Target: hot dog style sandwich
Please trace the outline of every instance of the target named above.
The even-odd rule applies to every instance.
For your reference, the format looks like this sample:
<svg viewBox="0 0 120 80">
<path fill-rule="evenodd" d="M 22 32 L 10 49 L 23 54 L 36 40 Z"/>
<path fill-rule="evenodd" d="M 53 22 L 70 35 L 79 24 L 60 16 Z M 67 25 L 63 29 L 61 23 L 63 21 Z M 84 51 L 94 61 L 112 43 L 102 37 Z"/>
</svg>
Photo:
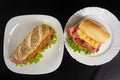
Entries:
<svg viewBox="0 0 120 80">
<path fill-rule="evenodd" d="M 87 54 L 88 52 L 93 53 L 95 53 L 99 51 L 100 46 L 106 42 L 110 37 L 110 34 L 108 32 L 102 25 L 95 21 L 89 19 L 85 19 L 83 20 L 79 23 L 73 26 L 68 28 L 67 31 L 70 38 L 69 39 L 71 39 L 73 43 L 71 44 L 72 43 L 68 40 L 68 44 L 73 48 L 75 47 L 77 51 L 77 46 L 78 48 L 79 46 L 78 51 L 80 50 L 83 51 Z M 74 44 L 76 45 L 73 45 Z"/>
<path fill-rule="evenodd" d="M 24 64 L 35 58 L 39 53 L 41 51 L 47 46 L 50 44 L 53 39 L 54 36 L 53 36 L 55 33 L 54 29 L 45 24 L 44 24 L 37 26 L 30 32 L 29 33 L 25 38 L 18 46 L 15 51 L 12 55 L 10 59 L 11 59 L 11 61 L 17 64 Z"/>
</svg>

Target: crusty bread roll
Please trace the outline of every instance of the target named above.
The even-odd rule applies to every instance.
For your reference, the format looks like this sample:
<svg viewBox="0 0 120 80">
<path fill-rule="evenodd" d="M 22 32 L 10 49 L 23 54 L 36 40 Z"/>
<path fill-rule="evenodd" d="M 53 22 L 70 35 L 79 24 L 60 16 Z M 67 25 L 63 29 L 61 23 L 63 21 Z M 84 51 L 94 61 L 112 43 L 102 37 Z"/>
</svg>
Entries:
<svg viewBox="0 0 120 80">
<path fill-rule="evenodd" d="M 33 58 L 37 53 L 38 55 L 38 49 L 37 51 L 38 47 L 40 52 L 40 49 L 42 49 L 42 47 L 40 47 L 40 45 L 48 36 L 49 34 L 50 36 L 50 28 L 46 25 L 40 25 L 36 27 L 25 37 L 25 38 L 18 46 L 13 54 L 12 53 L 11 59 L 13 62 L 18 63 L 25 63 L 30 60 L 32 60 L 29 58 Z M 43 43 L 42 45 L 44 45 Z M 30 56 L 32 57 L 29 57 Z"/>
<path fill-rule="evenodd" d="M 101 44 L 105 43 L 108 39 L 109 39 L 110 35 L 104 27 L 99 23 L 95 21 L 88 19 L 84 19 L 79 25 L 79 29 L 90 38 Z"/>
</svg>

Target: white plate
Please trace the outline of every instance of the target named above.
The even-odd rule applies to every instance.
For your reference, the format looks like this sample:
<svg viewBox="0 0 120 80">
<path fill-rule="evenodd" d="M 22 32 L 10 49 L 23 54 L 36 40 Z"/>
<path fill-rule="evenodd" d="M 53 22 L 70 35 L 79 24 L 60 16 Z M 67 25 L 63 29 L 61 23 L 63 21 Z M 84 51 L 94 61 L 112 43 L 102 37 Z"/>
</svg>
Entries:
<svg viewBox="0 0 120 80">
<path fill-rule="evenodd" d="M 119 30 L 120 24 L 120 22 L 118 20 L 112 13 L 105 9 L 97 7 L 89 7 L 85 8 L 81 10 L 78 11 L 72 15 L 66 24 L 64 31 L 65 45 L 70 55 L 76 60 L 81 63 L 92 66 L 95 65 L 100 65 L 108 62 L 114 58 L 117 54 L 119 52 L 120 46 L 120 38 L 119 33 L 120 35 L 120 28 Z M 66 28 L 67 28 L 72 24 L 74 24 L 78 22 L 83 19 L 86 18 L 92 19 L 99 22 L 100 23 L 107 29 L 110 34 L 110 38 L 106 43 L 101 46 L 100 51 L 93 55 L 86 55 L 83 53 L 74 52 L 69 46 L 67 43 L 66 38 L 67 40 L 67 35 Z"/>
<path fill-rule="evenodd" d="M 4 57 L 5 63 L 10 70 L 17 73 L 26 74 L 44 74 L 49 73 L 56 70 L 60 65 L 62 60 L 63 54 L 64 45 L 63 38 L 63 33 L 61 25 L 57 19 L 53 17 L 45 15 L 25 15 L 21 16 L 18 16 L 13 18 L 9 20 L 6 26 L 4 38 Z M 57 33 L 57 38 L 58 36 L 56 44 L 52 45 L 51 48 L 47 49 L 42 55 L 43 55 L 43 57 L 40 61 L 39 63 L 35 64 L 33 64 L 21 67 L 20 66 L 16 66 L 16 64 L 14 64 L 14 63 L 10 61 L 10 57 L 11 55 L 14 51 L 18 44 L 23 40 L 27 33 L 28 33 L 37 25 L 41 23 L 45 23 L 51 26 L 55 29 Z"/>
</svg>

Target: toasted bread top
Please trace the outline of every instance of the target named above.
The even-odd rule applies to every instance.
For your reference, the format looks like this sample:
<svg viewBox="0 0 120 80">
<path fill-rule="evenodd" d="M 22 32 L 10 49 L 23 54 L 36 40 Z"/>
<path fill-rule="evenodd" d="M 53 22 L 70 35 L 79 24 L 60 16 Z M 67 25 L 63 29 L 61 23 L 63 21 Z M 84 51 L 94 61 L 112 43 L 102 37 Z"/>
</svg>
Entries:
<svg viewBox="0 0 120 80">
<path fill-rule="evenodd" d="M 40 25 L 38 26 L 37 26 L 30 32 L 28 34 L 25 38 L 18 46 L 12 56 L 13 58 L 13 55 L 15 59 L 21 61 L 26 59 L 31 53 L 35 51 L 43 40 L 49 35 L 50 31 L 49 27 L 46 25 Z"/>
<path fill-rule="evenodd" d="M 79 25 L 79 29 L 78 30 L 80 31 L 76 31 L 80 34 L 83 33 L 81 34 L 85 35 L 91 39 L 97 42 L 98 43 L 102 44 L 106 42 L 110 37 L 110 35 L 105 28 L 106 27 L 102 27 L 104 26 L 99 23 L 95 21 L 87 19 L 84 19 Z"/>
</svg>

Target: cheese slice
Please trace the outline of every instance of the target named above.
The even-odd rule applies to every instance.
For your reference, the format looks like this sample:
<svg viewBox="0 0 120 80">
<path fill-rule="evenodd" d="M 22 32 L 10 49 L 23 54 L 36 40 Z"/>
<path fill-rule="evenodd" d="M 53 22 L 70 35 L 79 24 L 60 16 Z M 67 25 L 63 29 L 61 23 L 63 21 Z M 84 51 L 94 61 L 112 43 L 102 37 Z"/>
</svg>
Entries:
<svg viewBox="0 0 120 80">
<path fill-rule="evenodd" d="M 88 37 L 82 30 L 78 29 L 77 32 L 79 36 L 79 38 L 83 39 L 85 41 L 91 45 L 92 47 L 97 48 L 98 47 L 100 43 L 99 43 L 96 41 Z"/>
<path fill-rule="evenodd" d="M 40 44 L 36 50 L 29 55 L 26 59 L 26 61 L 30 61 L 31 59 L 32 58 L 36 56 L 42 49 L 46 47 L 47 44 L 45 43 L 47 43 L 46 40 L 47 38 L 50 38 L 51 36 L 49 33 L 47 37 L 46 38 L 46 39 L 44 39 Z"/>
</svg>

